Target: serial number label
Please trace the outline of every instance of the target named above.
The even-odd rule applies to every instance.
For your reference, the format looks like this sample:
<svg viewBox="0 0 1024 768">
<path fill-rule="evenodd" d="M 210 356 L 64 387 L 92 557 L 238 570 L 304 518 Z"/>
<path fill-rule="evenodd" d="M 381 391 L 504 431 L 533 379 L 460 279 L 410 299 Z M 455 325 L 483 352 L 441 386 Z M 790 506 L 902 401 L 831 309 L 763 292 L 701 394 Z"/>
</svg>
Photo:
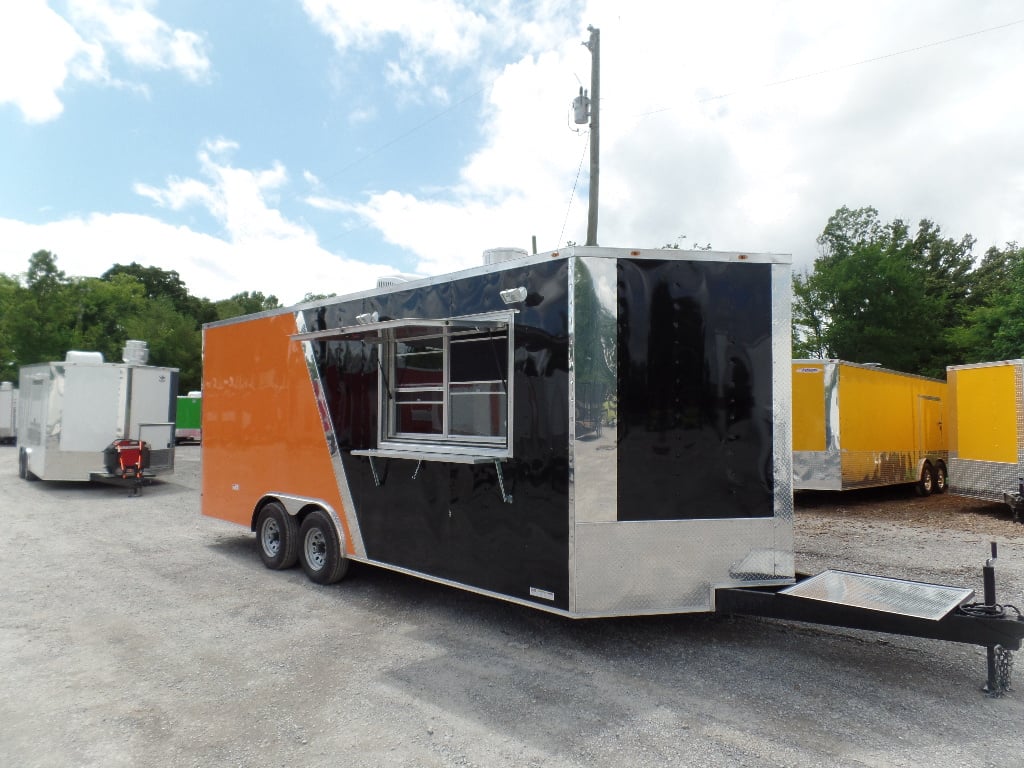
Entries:
<svg viewBox="0 0 1024 768">
<path fill-rule="evenodd" d="M 556 598 L 553 592 L 530 586 L 529 591 L 530 596 L 552 601 Z"/>
</svg>

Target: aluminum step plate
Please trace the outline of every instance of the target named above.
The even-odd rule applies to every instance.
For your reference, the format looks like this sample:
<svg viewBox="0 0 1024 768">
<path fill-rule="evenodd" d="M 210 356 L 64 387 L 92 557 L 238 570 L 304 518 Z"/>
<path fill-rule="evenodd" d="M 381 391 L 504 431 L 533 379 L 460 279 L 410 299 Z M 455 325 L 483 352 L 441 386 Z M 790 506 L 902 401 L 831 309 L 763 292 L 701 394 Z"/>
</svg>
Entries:
<svg viewBox="0 0 1024 768">
<path fill-rule="evenodd" d="M 779 592 L 796 597 L 937 621 L 941 619 L 963 602 L 974 595 L 973 589 L 937 585 L 834 570 L 827 570 Z"/>
</svg>

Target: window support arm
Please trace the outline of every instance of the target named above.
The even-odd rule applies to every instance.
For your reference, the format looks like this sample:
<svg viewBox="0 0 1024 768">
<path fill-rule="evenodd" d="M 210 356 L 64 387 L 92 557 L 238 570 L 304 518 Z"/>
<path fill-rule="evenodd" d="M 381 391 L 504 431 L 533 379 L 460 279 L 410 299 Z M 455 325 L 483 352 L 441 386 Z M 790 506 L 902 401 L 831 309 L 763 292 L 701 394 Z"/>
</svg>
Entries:
<svg viewBox="0 0 1024 768">
<path fill-rule="evenodd" d="M 413 480 L 417 480 L 424 461 L 436 461 L 448 463 L 462 463 L 475 464 L 494 463 L 498 484 L 498 492 L 503 502 L 507 504 L 513 504 L 513 496 L 506 488 L 503 467 L 504 459 L 500 458 L 477 456 L 465 454 L 447 454 L 425 455 L 421 453 L 396 452 L 390 453 L 370 449 L 352 451 L 353 456 L 367 456 L 375 487 L 381 487 L 386 480 L 387 473 L 379 470 L 376 465 L 376 459 L 382 458 L 386 461 L 391 458 L 403 458 L 417 461 L 412 477 Z"/>
<path fill-rule="evenodd" d="M 496 459 L 494 462 L 499 486 L 499 492 L 503 501 L 507 504 L 511 504 L 513 501 L 512 495 L 506 492 L 501 461 Z"/>
</svg>

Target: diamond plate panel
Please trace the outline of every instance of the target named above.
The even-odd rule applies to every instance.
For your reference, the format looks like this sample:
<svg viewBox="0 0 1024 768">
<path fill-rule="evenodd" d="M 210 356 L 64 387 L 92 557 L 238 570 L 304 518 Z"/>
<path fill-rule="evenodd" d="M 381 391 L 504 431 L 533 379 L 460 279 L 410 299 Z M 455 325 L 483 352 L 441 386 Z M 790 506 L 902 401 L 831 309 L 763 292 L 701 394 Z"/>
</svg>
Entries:
<svg viewBox="0 0 1024 768">
<path fill-rule="evenodd" d="M 937 621 L 975 594 L 971 589 L 929 584 L 841 571 L 829 570 L 779 592 L 796 597 Z"/>
<path fill-rule="evenodd" d="M 793 560 L 791 547 L 765 551 L 765 543 L 775 539 L 777 522 L 773 518 L 680 520 L 576 524 L 576 614 L 590 616 L 630 615 L 648 613 L 712 611 L 712 590 L 719 586 L 791 583 L 793 578 Z"/>
</svg>

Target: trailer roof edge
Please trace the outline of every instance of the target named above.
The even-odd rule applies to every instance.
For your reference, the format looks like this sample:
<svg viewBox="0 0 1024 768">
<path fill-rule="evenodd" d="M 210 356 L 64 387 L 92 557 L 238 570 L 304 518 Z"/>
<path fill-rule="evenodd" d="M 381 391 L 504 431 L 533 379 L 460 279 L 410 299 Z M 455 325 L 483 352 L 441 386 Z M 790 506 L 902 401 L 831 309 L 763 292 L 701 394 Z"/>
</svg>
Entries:
<svg viewBox="0 0 1024 768">
<path fill-rule="evenodd" d="M 203 328 L 220 327 L 250 320 L 303 310 L 313 309 L 341 301 L 359 300 L 420 287 L 462 279 L 544 262 L 559 258 L 566 259 L 572 257 L 662 259 L 668 258 L 691 261 L 745 262 L 789 265 L 793 262 L 791 254 L 764 252 L 700 250 L 688 250 L 665 248 L 631 248 L 596 246 L 570 246 L 564 248 L 499 262 L 471 267 L 465 269 L 381 287 L 376 287 L 316 300 L 215 321 L 203 324 Z"/>
</svg>

